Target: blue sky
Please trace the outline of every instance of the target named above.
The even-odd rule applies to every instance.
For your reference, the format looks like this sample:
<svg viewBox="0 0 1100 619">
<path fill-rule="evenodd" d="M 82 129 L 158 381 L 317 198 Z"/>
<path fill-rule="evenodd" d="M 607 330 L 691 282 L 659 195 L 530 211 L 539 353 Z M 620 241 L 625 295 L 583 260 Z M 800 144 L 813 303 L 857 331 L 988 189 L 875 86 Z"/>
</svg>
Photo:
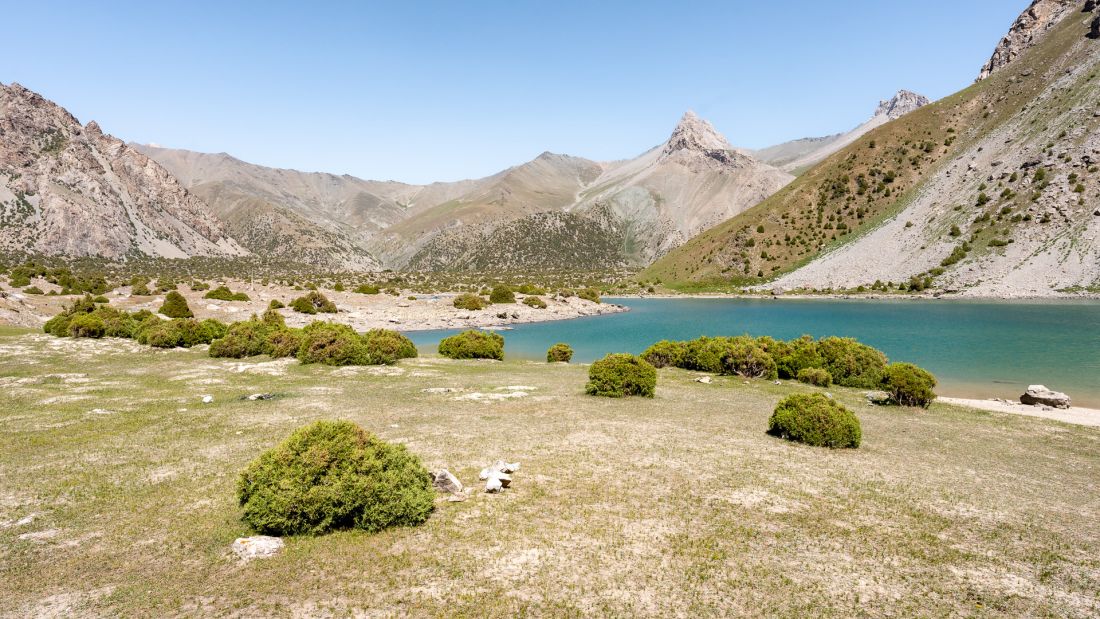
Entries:
<svg viewBox="0 0 1100 619">
<path fill-rule="evenodd" d="M 417 1 L 381 3 L 191 2 L 21 2 L 6 6 L 0 83 L 19 82 L 66 107 L 83 122 L 96 119 L 106 131 L 123 139 L 231 155 L 263 165 L 417 182 L 485 176 L 549 150 L 603 160 L 631 157 L 664 140 L 684 111 L 693 108 L 739 146 L 756 148 L 791 139 L 845 131 L 869 117 L 877 101 L 904 87 L 939 99 L 968 85 L 1027 0 L 926 0 L 921 2 L 792 0 L 773 2 Z"/>
</svg>

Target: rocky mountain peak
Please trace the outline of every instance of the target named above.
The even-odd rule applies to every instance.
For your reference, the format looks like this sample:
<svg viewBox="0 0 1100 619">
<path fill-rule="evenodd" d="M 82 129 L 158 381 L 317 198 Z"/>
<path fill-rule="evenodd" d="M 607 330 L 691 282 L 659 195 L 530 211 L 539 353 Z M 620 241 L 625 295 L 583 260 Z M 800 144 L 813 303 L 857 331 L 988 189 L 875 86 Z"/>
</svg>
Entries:
<svg viewBox="0 0 1100 619">
<path fill-rule="evenodd" d="M 727 140 L 708 122 L 689 110 L 683 116 L 673 131 L 664 148 L 664 154 L 668 155 L 680 150 L 707 151 L 733 149 Z"/>
<path fill-rule="evenodd" d="M 1037 43 L 1044 34 L 1064 17 L 1080 5 L 1078 0 L 1034 0 L 1015 21 L 1008 32 L 997 45 L 991 58 L 983 67 L 977 81 L 984 80 L 998 70 L 1014 61 L 1019 55 Z"/>
<path fill-rule="evenodd" d="M 896 119 L 931 103 L 930 99 L 922 95 L 906 90 L 899 90 L 892 99 L 880 101 L 879 105 L 874 116 L 886 116 L 892 120 Z"/>
</svg>

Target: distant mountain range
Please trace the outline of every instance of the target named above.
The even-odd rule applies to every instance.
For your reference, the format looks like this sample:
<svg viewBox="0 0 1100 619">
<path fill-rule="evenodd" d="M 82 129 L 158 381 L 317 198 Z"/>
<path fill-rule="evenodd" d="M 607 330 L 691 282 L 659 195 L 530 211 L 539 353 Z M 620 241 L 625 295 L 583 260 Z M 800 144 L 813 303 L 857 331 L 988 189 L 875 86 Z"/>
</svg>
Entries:
<svg viewBox="0 0 1100 619">
<path fill-rule="evenodd" d="M 766 201 L 701 234 L 655 263 L 641 275 L 681 289 L 766 282 L 777 289 L 873 287 L 879 282 L 926 284 L 967 294 L 1001 296 L 1046 296 L 1057 290 L 1100 290 L 1100 12 L 1093 1 L 1037 0 L 1027 8 L 1000 43 L 973 86 L 872 130 L 825 159 Z"/>
</svg>

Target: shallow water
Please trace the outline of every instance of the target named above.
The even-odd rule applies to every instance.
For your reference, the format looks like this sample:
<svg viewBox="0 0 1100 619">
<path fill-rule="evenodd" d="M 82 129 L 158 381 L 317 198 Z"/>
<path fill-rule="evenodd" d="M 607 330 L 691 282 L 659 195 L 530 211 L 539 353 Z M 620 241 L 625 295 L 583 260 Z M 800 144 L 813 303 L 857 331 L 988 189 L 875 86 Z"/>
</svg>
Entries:
<svg viewBox="0 0 1100 619">
<path fill-rule="evenodd" d="M 787 339 L 806 334 L 821 337 L 833 335 L 854 337 L 884 351 L 892 360 L 913 362 L 937 374 L 941 396 L 1017 398 L 1027 384 L 1041 383 L 1072 395 L 1075 405 L 1100 407 L 1100 301 L 1058 301 L 1024 302 L 937 300 L 784 300 L 757 299 L 605 299 L 631 308 L 624 314 L 520 325 L 504 332 L 507 357 L 544 359 L 546 349 L 555 342 L 568 342 L 576 352 L 574 361 L 589 362 L 611 352 L 639 352 L 660 339 L 689 339 L 704 335 L 765 335 Z M 423 349 L 432 351 L 439 340 L 454 331 L 428 331 L 408 334 Z"/>
</svg>

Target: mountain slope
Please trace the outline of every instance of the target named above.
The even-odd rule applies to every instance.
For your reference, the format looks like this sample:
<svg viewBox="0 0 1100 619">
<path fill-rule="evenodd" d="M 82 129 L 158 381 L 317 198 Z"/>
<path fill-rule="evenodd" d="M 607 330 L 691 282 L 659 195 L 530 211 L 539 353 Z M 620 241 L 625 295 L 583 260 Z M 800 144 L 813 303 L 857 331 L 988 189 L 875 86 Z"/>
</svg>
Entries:
<svg viewBox="0 0 1100 619">
<path fill-rule="evenodd" d="M 928 104 L 930 100 L 923 96 L 906 90 L 899 90 L 892 99 L 880 101 L 877 109 L 870 119 L 848 132 L 817 138 L 805 138 L 784 143 L 752 152 L 753 157 L 788 172 L 796 174 L 806 170 L 835 152 L 848 145 L 871 130 Z"/>
<path fill-rule="evenodd" d="M 1066 13 L 1028 48 L 971 87 L 874 130 L 822 162 L 766 202 L 702 234 L 649 268 L 643 275 L 683 288 L 750 283 L 779 277 L 773 285 L 780 288 L 856 286 L 929 277 L 940 287 L 976 294 L 1050 294 L 1054 290 L 1100 284 L 1100 223 L 1096 166 L 1100 153 L 1100 77 L 1100 43 L 1085 36 L 1094 17 L 1074 11 Z"/>
<path fill-rule="evenodd" d="M 133 257 L 141 255 L 174 258 L 194 256 L 237 256 L 246 254 L 202 201 L 185 190 L 173 176 L 152 160 L 102 131 L 94 121 L 83 127 L 73 116 L 59 106 L 17 84 L 0 85 L 0 251 L 71 256 Z"/>
</svg>

